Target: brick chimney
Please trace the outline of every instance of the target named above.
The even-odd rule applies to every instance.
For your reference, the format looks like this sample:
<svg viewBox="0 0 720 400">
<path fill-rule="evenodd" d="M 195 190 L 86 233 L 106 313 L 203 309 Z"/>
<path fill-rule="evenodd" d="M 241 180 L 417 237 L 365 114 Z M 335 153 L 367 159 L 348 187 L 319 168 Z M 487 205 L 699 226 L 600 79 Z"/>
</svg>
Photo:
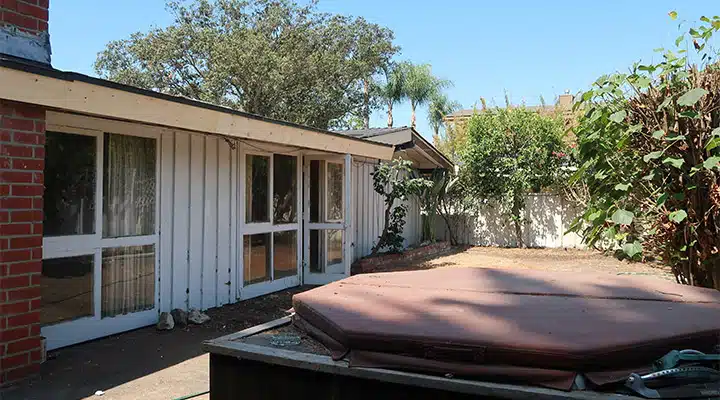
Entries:
<svg viewBox="0 0 720 400">
<path fill-rule="evenodd" d="M 0 0 L 0 53 L 26 59 L 45 64 L 50 64 L 51 54 L 48 30 L 49 12 L 49 0 Z"/>
<path fill-rule="evenodd" d="M 42 249 L 45 137 L 45 109 L 34 105 L 14 102 L 3 99 L 0 87 L 0 386 L 4 386 L 38 372 L 42 356 L 40 328 Z M 0 53 L 42 64 L 50 64 L 50 49 L 48 31 L 48 0 L 0 0 Z"/>
</svg>

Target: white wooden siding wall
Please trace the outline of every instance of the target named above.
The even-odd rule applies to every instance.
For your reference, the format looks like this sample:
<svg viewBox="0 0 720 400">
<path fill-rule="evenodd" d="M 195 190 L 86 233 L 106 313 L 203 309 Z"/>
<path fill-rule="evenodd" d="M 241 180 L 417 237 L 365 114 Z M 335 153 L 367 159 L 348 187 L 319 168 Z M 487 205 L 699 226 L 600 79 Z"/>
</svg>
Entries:
<svg viewBox="0 0 720 400">
<path fill-rule="evenodd" d="M 235 301 L 237 256 L 236 252 L 237 228 L 236 220 L 237 204 L 237 149 L 233 150 L 225 140 L 216 137 L 177 132 L 163 134 L 161 138 L 160 245 L 159 307 L 161 311 L 168 311 L 174 308 L 186 309 L 191 308 L 205 309 L 223 305 Z"/>
<path fill-rule="evenodd" d="M 406 224 L 403 231 L 403 236 L 405 239 L 405 246 L 407 247 L 419 244 L 422 239 L 422 223 L 420 201 L 416 196 L 412 196 L 408 201 L 408 212 L 406 220 Z"/>
<path fill-rule="evenodd" d="M 354 240 L 353 261 L 369 255 L 384 227 L 384 202 L 382 197 L 374 191 L 372 173 L 377 162 L 366 162 L 361 161 L 353 163 L 353 183 L 352 188 L 353 202 Z M 422 228 L 419 199 L 413 198 L 409 200 L 408 214 L 403 234 L 406 246 L 417 244 L 422 238 Z"/>
<path fill-rule="evenodd" d="M 574 219 L 578 214 L 577 210 L 560 196 L 551 194 L 529 194 L 527 200 L 524 217 L 526 222 L 523 227 L 524 240 L 526 245 L 532 247 L 561 248 L 584 248 L 580 237 L 574 233 L 565 233 Z M 457 227 L 457 238 L 460 243 L 481 246 L 498 246 L 502 247 L 515 246 L 516 242 L 513 226 L 494 204 L 489 203 L 468 214 L 450 218 Z M 438 216 L 435 221 L 435 226 L 437 237 L 444 240 L 449 240 L 445 222 Z"/>
<path fill-rule="evenodd" d="M 383 217 L 384 207 L 383 198 L 373 190 L 373 180 L 371 174 L 374 168 L 377 163 L 365 162 L 353 162 L 352 189 L 353 203 L 354 238 L 353 261 L 368 255 L 376 242 L 383 228 Z"/>
</svg>

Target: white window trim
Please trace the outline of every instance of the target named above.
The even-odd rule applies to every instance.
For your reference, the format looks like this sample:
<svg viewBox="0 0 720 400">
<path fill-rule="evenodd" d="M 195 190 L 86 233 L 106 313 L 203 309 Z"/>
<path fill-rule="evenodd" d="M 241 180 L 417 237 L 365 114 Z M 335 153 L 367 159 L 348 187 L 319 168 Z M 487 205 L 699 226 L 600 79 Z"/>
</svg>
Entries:
<svg viewBox="0 0 720 400">
<path fill-rule="evenodd" d="M 152 129 L 148 132 L 143 125 L 127 126 L 123 123 L 112 121 L 103 121 L 110 129 L 103 130 L 86 128 L 82 125 L 92 125 L 95 120 L 87 117 L 68 115 L 62 115 L 63 120 L 71 120 L 73 126 L 54 124 L 52 118 L 48 118 L 47 131 L 96 137 L 95 222 L 94 220 L 95 233 L 87 235 L 76 235 L 43 237 L 43 259 L 50 259 L 89 255 L 93 255 L 93 303 L 94 315 L 61 322 L 41 327 L 42 334 L 48 338 L 47 349 L 53 349 L 127 330 L 145 326 L 152 323 L 157 317 L 159 289 L 157 281 L 159 274 L 159 234 L 160 214 L 159 210 L 160 188 L 160 132 Z M 148 138 L 155 140 L 156 149 L 155 172 L 156 181 L 155 202 L 155 224 L 154 234 L 112 238 L 102 238 L 103 209 L 104 151 L 104 139 L 105 133 Z M 129 314 L 103 318 L 101 314 L 102 300 L 102 250 L 108 248 L 148 245 L 154 245 L 155 255 L 154 305 L 152 309 Z"/>
</svg>

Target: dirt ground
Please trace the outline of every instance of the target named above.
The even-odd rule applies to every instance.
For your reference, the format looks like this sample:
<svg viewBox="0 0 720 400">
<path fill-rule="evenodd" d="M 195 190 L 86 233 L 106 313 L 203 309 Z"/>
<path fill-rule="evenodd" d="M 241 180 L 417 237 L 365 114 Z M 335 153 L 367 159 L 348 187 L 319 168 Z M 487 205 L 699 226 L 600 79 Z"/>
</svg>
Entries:
<svg viewBox="0 0 720 400">
<path fill-rule="evenodd" d="M 157 332 L 153 326 L 51 352 L 38 377 L 0 393 L 1 400 L 46 399 L 172 399 L 208 390 L 209 378 L 208 367 L 209 357 L 200 350 L 202 341 L 232 333 L 285 315 L 290 307 L 292 295 L 311 287 L 299 287 L 235 304 L 209 310 L 211 321 L 205 325 L 178 329 L 168 332 Z M 588 251 L 555 249 L 512 249 L 475 247 L 456 249 L 446 255 L 401 266 L 400 270 L 425 269 L 447 267 L 480 267 L 537 269 L 558 271 L 597 272 L 620 274 L 652 275 L 665 279 L 673 279 L 668 270 L 659 266 L 621 261 Z M 103 397 L 94 396 L 97 390 L 103 390 Z M 209 399 L 208 394 L 194 399 Z"/>
<path fill-rule="evenodd" d="M 470 267 L 526 269 L 573 272 L 591 272 L 608 273 L 622 275 L 648 275 L 675 280 L 669 268 L 658 264 L 636 263 L 616 259 L 597 252 L 575 249 L 525 249 L 482 247 L 471 247 L 457 250 L 448 255 L 423 261 L 423 262 L 405 266 L 406 270 L 446 267 Z"/>
</svg>

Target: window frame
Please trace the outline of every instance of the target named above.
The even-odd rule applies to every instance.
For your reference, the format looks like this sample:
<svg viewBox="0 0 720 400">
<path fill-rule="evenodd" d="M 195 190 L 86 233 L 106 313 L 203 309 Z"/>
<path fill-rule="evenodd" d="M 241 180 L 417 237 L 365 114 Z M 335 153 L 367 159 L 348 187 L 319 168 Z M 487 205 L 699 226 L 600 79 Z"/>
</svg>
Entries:
<svg viewBox="0 0 720 400">
<path fill-rule="evenodd" d="M 237 266 L 239 266 L 237 275 L 239 299 L 246 299 L 273 291 L 295 286 L 301 282 L 299 278 L 302 266 L 302 155 L 296 150 L 290 149 L 286 151 L 281 150 L 263 151 L 241 145 L 238 164 L 239 170 L 239 197 L 243 201 L 238 206 L 239 211 L 238 216 L 239 228 L 237 242 L 238 252 Z M 274 189 L 274 155 L 292 156 L 296 158 L 296 169 L 295 173 L 296 185 L 296 221 L 292 223 L 274 224 L 274 211 L 273 207 Z M 268 214 L 270 220 L 266 222 L 246 222 L 247 194 L 247 156 L 267 156 L 269 160 Z M 246 235 L 265 234 L 270 234 L 269 248 L 270 268 L 270 276 L 268 280 L 252 283 L 246 285 L 244 278 L 244 239 Z M 295 231 L 297 244 L 296 265 L 297 273 L 292 276 L 275 279 L 274 235 L 278 232 Z"/>
<path fill-rule="evenodd" d="M 50 113 L 47 119 L 47 130 L 60 133 L 90 136 L 95 137 L 96 142 L 95 219 L 95 233 L 87 235 L 75 235 L 43 237 L 43 260 L 86 255 L 93 255 L 93 315 L 65 321 L 40 327 L 44 336 L 57 339 L 48 342 L 48 348 L 51 349 L 87 340 L 87 331 L 93 331 L 92 337 L 99 337 L 119 331 L 126 327 L 132 327 L 157 318 L 159 287 L 157 280 L 159 273 L 160 180 L 161 152 L 160 133 L 151 127 L 140 124 L 131 124 L 72 115 Z M 154 139 L 156 148 L 155 177 L 155 213 L 153 234 L 111 238 L 103 238 L 103 196 L 104 174 L 104 137 L 105 133 Z M 106 248 L 136 246 L 154 245 L 155 255 L 153 309 L 111 317 L 102 318 L 102 251 Z M 57 124 L 53 119 L 58 118 Z"/>
</svg>

